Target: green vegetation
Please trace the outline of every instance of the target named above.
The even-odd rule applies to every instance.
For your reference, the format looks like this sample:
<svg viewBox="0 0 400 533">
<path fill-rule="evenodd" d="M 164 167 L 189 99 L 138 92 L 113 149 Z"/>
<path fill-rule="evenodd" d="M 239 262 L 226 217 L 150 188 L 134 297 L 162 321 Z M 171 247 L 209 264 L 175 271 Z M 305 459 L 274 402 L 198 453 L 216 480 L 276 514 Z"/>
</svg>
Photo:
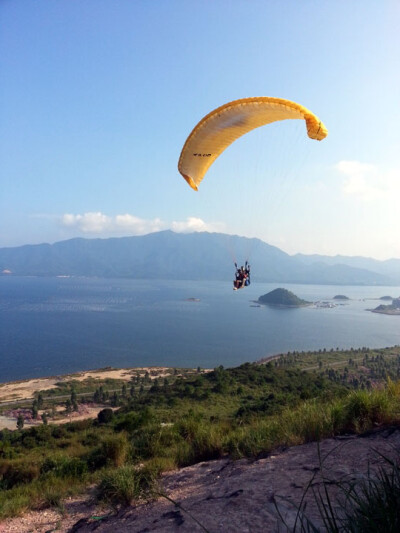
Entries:
<svg viewBox="0 0 400 533">
<path fill-rule="evenodd" d="M 293 293 L 283 288 L 279 288 L 259 297 L 258 302 L 265 305 L 271 305 L 283 307 L 299 307 L 311 304 L 311 303 L 299 298 Z"/>
<path fill-rule="evenodd" d="M 132 386 L 122 387 L 116 397 L 97 386 L 92 395 L 104 402 L 105 406 L 96 420 L 84 420 L 56 426 L 49 420 L 41 425 L 14 431 L 4 430 L 0 432 L 0 517 L 11 516 L 33 507 L 54 506 L 60 508 L 65 497 L 85 491 L 93 483 L 98 487 L 98 498 L 115 505 L 128 503 L 140 497 L 149 497 L 154 493 L 156 480 L 163 471 L 229 455 L 234 458 L 267 454 L 277 447 L 313 441 L 343 433 L 364 431 L 400 419 L 400 347 L 380 350 L 338 350 L 287 354 L 265 364 L 246 364 L 230 369 L 219 367 L 210 372 L 195 371 L 180 377 L 174 372 L 166 379 L 152 379 L 134 376 Z M 47 398 L 37 396 L 37 407 L 46 408 Z M 70 393 L 70 407 L 82 400 Z"/>
<path fill-rule="evenodd" d="M 134 500 L 138 500 L 144 497 L 153 495 L 155 490 L 156 472 L 150 468 L 138 468 L 132 465 L 125 465 L 120 468 L 106 472 L 102 477 L 101 481 L 98 488 L 98 498 L 112 505 L 129 505 Z"/>
<path fill-rule="evenodd" d="M 378 349 L 372 349 L 364 347 L 358 349 L 342 350 L 338 348 L 328 350 L 324 349 L 317 352 L 294 351 L 280 356 L 275 360 L 275 364 L 284 368 L 294 368 L 322 374 L 329 378 L 330 380 L 348 387 L 358 389 L 370 389 L 383 383 L 389 378 L 393 380 L 400 380 L 400 346 Z"/>
<path fill-rule="evenodd" d="M 341 300 L 350 300 L 348 299 L 350 298 L 345 295 L 344 295 L 338 294 L 340 295 L 336 295 L 335 294 L 334 299 Z"/>
<path fill-rule="evenodd" d="M 65 395 L 70 395 L 73 390 L 77 397 L 90 397 L 95 391 L 101 388 L 105 392 L 113 392 L 116 390 L 121 390 L 126 384 L 125 380 L 106 377 L 102 378 L 89 376 L 83 380 L 77 375 L 75 380 L 73 375 L 71 379 L 57 382 L 54 388 L 43 391 L 37 395 L 41 397 L 41 400 L 53 398 Z M 137 385 L 144 384 L 145 387 L 151 385 L 153 378 L 159 374 L 159 369 L 149 369 L 149 371 L 138 369 L 131 371 L 130 385 Z M 189 376 L 196 372 L 195 370 L 186 368 L 166 368 L 165 371 L 166 376 L 169 380 L 173 380 L 178 376 Z M 95 371 L 98 372 L 104 371 L 106 373 L 115 369 L 111 367 L 108 367 Z"/>
</svg>

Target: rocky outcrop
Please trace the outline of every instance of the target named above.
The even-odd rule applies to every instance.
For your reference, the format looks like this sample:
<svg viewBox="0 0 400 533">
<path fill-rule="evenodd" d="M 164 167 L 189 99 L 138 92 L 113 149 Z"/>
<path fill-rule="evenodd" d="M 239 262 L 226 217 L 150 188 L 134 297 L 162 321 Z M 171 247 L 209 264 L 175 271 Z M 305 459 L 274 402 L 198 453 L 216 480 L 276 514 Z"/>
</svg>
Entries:
<svg viewBox="0 0 400 533">
<path fill-rule="evenodd" d="M 227 459 L 197 464 L 166 475 L 162 479 L 163 490 L 178 506 L 163 498 L 154 502 L 131 507 L 102 523 L 86 521 L 76 525 L 71 531 L 82 533 L 92 531 L 105 533 L 126 532 L 174 532 L 191 533 L 208 531 L 213 533 L 278 532 L 280 520 L 277 508 L 291 528 L 296 520 L 297 510 L 308 485 L 317 490 L 322 487 L 322 480 L 317 443 L 309 443 L 284 450 L 261 459 L 232 461 Z M 319 446 L 322 459 L 322 475 L 329 480 L 354 481 L 367 475 L 368 469 L 375 470 L 385 462 L 376 451 L 391 457 L 400 449 L 400 428 L 390 428 L 363 436 L 351 436 L 324 440 Z M 307 515 L 318 528 L 323 524 L 310 489 L 306 495 Z M 330 483 L 329 489 L 335 499 L 335 490 Z"/>
<path fill-rule="evenodd" d="M 201 463 L 165 474 L 161 481 L 161 489 L 171 500 L 161 497 L 155 501 L 134 505 L 111 514 L 103 509 L 96 508 L 88 498 L 86 502 L 65 502 L 65 513 L 61 516 L 54 510 L 31 512 L 26 516 L 5 521 L 0 526 L 1 533 L 17 533 L 56 531 L 67 533 L 85 533 L 95 531 L 99 533 L 159 533 L 164 532 L 194 533 L 207 531 L 211 533 L 272 533 L 286 530 L 282 525 L 279 513 L 291 529 L 296 519 L 297 510 L 305 493 L 306 511 L 315 526 L 320 528 L 322 523 L 312 491 L 322 488 L 324 477 L 333 502 L 337 496 L 337 490 L 331 481 L 356 481 L 365 478 L 369 470 L 372 474 L 381 466 L 387 464 L 382 456 L 390 458 L 398 457 L 400 446 L 400 427 L 387 427 L 359 436 L 351 435 L 324 440 L 319 445 L 315 442 L 280 450 L 266 457 L 252 460 L 244 459 L 236 461 L 225 459 Z M 322 457 L 322 471 L 318 454 Z"/>
</svg>

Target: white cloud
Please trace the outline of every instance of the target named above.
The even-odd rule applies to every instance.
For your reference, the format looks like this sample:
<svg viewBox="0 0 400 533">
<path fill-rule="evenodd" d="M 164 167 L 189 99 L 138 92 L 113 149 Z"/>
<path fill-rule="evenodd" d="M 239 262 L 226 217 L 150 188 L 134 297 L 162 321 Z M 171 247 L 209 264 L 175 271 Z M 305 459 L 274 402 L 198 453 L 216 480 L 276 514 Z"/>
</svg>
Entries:
<svg viewBox="0 0 400 533">
<path fill-rule="evenodd" d="M 127 214 L 122 215 L 116 215 L 114 219 L 114 223 L 115 227 L 119 230 L 126 230 L 129 234 L 141 235 L 145 234 L 159 231 L 165 229 L 165 224 L 158 218 L 153 219 L 149 220 L 142 219 L 133 215 Z"/>
<path fill-rule="evenodd" d="M 341 161 L 335 167 L 339 172 L 345 176 L 342 186 L 342 190 L 345 195 L 352 196 L 366 202 L 389 201 L 398 200 L 400 192 L 400 170 L 394 169 L 387 171 L 379 169 L 377 166 L 356 161 Z"/>
<path fill-rule="evenodd" d="M 176 232 L 181 233 L 199 232 L 206 231 L 210 232 L 219 231 L 224 231 L 224 224 L 220 223 L 205 223 L 202 219 L 195 217 L 188 217 L 184 222 L 173 221 L 171 224 L 171 229 Z"/>
<path fill-rule="evenodd" d="M 202 219 L 195 217 L 189 217 L 184 221 L 175 221 L 168 223 L 158 218 L 152 219 L 143 219 L 130 214 L 111 216 L 106 215 L 100 212 L 89 212 L 82 214 L 65 214 L 61 216 L 60 221 L 61 225 L 65 228 L 86 234 L 109 235 L 142 235 L 167 229 L 171 229 L 176 232 L 180 233 L 202 231 L 224 231 L 224 225 L 220 223 L 206 223 Z"/>
<path fill-rule="evenodd" d="M 110 230 L 112 225 L 112 218 L 105 215 L 100 212 L 90 212 L 82 215 L 64 214 L 61 221 L 63 226 L 70 228 L 76 228 L 85 233 L 100 233 L 104 231 Z"/>
</svg>

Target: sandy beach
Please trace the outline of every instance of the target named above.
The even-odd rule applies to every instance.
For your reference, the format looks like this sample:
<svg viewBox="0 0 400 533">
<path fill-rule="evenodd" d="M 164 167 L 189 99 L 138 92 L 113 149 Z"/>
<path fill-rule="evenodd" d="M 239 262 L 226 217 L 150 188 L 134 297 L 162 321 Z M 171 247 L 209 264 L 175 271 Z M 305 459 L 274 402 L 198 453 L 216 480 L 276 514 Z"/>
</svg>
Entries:
<svg viewBox="0 0 400 533">
<path fill-rule="evenodd" d="M 129 382 L 133 376 L 139 375 L 143 377 L 147 371 L 150 375 L 150 378 L 153 379 L 165 377 L 171 373 L 171 369 L 166 367 L 142 367 L 140 368 L 110 369 L 103 369 L 86 371 L 60 376 L 39 378 L 0 384 L 0 405 L 3 402 L 33 399 L 36 392 L 52 389 L 57 387 L 57 383 L 74 380 L 79 381 L 83 381 L 87 379 L 116 379 Z"/>
<path fill-rule="evenodd" d="M 0 407 L 5 406 L 10 402 L 14 402 L 29 400 L 33 400 L 36 392 L 57 389 L 57 384 L 74 380 L 82 382 L 88 379 L 100 380 L 113 379 L 130 382 L 132 377 L 137 376 L 144 377 L 147 372 L 151 379 L 162 378 L 172 374 L 174 369 L 166 367 L 142 367 L 138 368 L 129 368 L 115 369 L 111 368 L 85 371 L 61 376 L 45 377 L 0 384 Z M 96 418 L 99 411 L 106 407 L 103 405 L 86 406 L 78 412 L 74 412 L 50 422 L 58 424 L 90 418 Z M 0 418 L 0 429 L 16 429 L 16 417 L 10 414 L 10 412 L 5 412 Z M 41 420 L 25 420 L 25 427 L 29 427 L 41 424 Z"/>
</svg>

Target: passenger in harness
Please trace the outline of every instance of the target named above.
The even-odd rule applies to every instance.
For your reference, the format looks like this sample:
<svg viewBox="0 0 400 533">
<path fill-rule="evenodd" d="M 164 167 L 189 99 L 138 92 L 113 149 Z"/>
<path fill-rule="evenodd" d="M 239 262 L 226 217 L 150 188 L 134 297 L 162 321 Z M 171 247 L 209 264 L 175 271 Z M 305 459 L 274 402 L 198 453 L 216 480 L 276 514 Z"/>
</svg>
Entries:
<svg viewBox="0 0 400 533">
<path fill-rule="evenodd" d="M 250 266 L 246 260 L 245 265 L 245 266 L 238 267 L 236 262 L 234 263 L 236 268 L 235 277 L 233 284 L 234 285 L 233 290 L 237 290 L 245 287 L 246 286 L 250 285 Z"/>
</svg>

